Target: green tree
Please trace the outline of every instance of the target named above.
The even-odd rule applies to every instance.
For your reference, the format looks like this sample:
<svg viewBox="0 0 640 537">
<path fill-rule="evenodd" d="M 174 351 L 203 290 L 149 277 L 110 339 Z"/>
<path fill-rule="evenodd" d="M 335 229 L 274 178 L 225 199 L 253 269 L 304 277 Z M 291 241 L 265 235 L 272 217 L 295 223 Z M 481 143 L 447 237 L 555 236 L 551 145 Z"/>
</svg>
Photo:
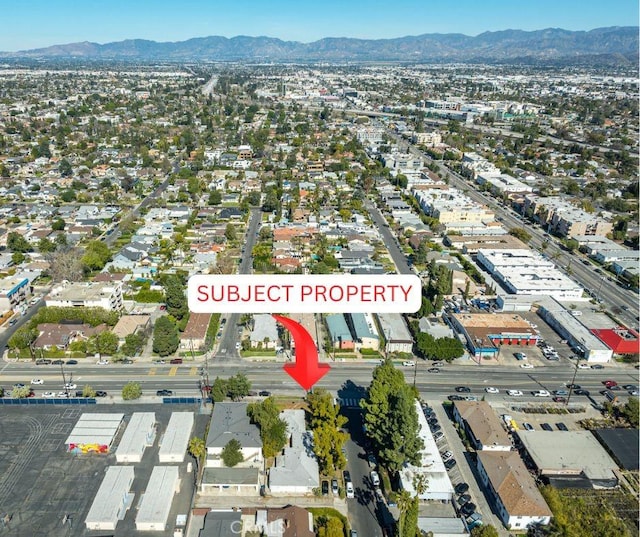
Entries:
<svg viewBox="0 0 640 537">
<path fill-rule="evenodd" d="M 12 398 L 19 399 L 23 399 L 29 397 L 31 390 L 29 386 L 26 386 L 22 387 L 17 387 L 12 389 L 11 394 Z"/>
<path fill-rule="evenodd" d="M 120 351 L 127 356 L 131 357 L 136 355 L 142 348 L 144 344 L 145 338 L 143 334 L 136 332 L 138 333 L 129 334 L 125 337 L 125 341 L 121 347 Z"/>
<path fill-rule="evenodd" d="M 7 248 L 12 252 L 18 252 L 23 253 L 30 252 L 34 249 L 32 247 L 25 237 L 19 233 L 15 232 L 9 232 L 7 236 Z"/>
<path fill-rule="evenodd" d="M 419 427 L 417 413 L 414 405 L 415 397 L 415 390 L 406 384 L 403 373 L 395 368 L 389 359 L 373 370 L 373 379 L 367 391 L 367 397 L 360 402 L 364 412 L 364 420 L 368 436 L 372 441 L 375 450 L 379 454 L 382 464 L 393 472 L 397 472 L 406 461 L 417 465 L 420 461 L 420 451 L 423 446 L 418 434 Z"/>
<path fill-rule="evenodd" d="M 222 401 L 226 398 L 227 392 L 227 385 L 226 380 L 217 376 L 212 385 L 211 390 L 211 396 L 213 403 Z"/>
<path fill-rule="evenodd" d="M 416 537 L 418 534 L 418 515 L 419 503 L 417 497 L 412 497 L 406 490 L 402 490 L 398 495 L 397 500 L 398 508 L 400 512 L 399 523 L 397 529 L 397 533 L 398 537 Z"/>
<path fill-rule="evenodd" d="M 477 526 L 471 530 L 471 537 L 499 537 L 499 533 L 495 527 L 491 525 L 480 525 L 482 526 Z"/>
<path fill-rule="evenodd" d="M 88 243 L 85 249 L 85 253 L 82 258 L 81 261 L 83 265 L 87 270 L 92 271 L 102 270 L 107 262 L 111 260 L 111 253 L 108 246 L 104 242 L 97 240 L 93 240 Z"/>
<path fill-rule="evenodd" d="M 123 400 L 132 400 L 139 399 L 142 394 L 142 390 L 141 385 L 137 382 L 132 381 L 124 385 L 122 389 L 122 396 Z"/>
<path fill-rule="evenodd" d="M 96 397 L 96 391 L 93 387 L 89 385 L 85 385 L 83 388 L 82 392 L 82 396 L 88 398 L 92 398 Z"/>
<path fill-rule="evenodd" d="M 531 240 L 531 234 L 523 228 L 519 227 L 515 227 L 515 228 L 510 229 L 509 234 L 517 238 L 522 241 L 522 242 L 527 243 Z"/>
<path fill-rule="evenodd" d="M 38 243 L 38 251 L 42 253 L 49 253 L 55 251 L 56 247 L 56 244 L 52 241 L 46 237 L 43 237 Z"/>
<path fill-rule="evenodd" d="M 58 168 L 58 170 L 62 177 L 67 177 L 72 176 L 73 172 L 73 169 L 71 164 L 66 158 L 62 158 L 60 162 Z"/>
<path fill-rule="evenodd" d="M 242 447 L 239 441 L 234 438 L 229 441 L 225 446 L 222 451 L 221 456 L 222 460 L 227 467 L 234 467 L 239 463 L 243 461 L 243 456 L 241 451 Z"/>
<path fill-rule="evenodd" d="M 65 229 L 66 223 L 62 218 L 58 218 L 52 222 L 51 229 L 54 231 L 61 231 Z"/>
<path fill-rule="evenodd" d="M 34 327 L 30 327 L 30 325 L 25 325 L 16 330 L 16 332 L 9 338 L 8 343 L 9 348 L 14 349 L 25 349 L 29 348 L 37 338 L 40 332 Z"/>
<path fill-rule="evenodd" d="M 207 204 L 210 206 L 220 205 L 222 202 L 222 195 L 219 191 L 214 189 L 209 192 L 209 194 Z"/>
<path fill-rule="evenodd" d="M 233 401 L 237 401 L 248 395 L 252 385 L 244 373 L 239 373 L 228 379 L 226 384 L 227 394 Z"/>
<path fill-rule="evenodd" d="M 97 353 L 101 355 L 112 355 L 116 353 L 118 349 L 119 341 L 118 336 L 109 330 L 106 330 L 96 335 L 91 337 L 87 343 L 87 348 L 90 353 Z"/>
<path fill-rule="evenodd" d="M 232 241 L 236 239 L 236 230 L 234 225 L 230 223 L 229 222 L 226 226 L 225 231 L 225 237 L 228 241 Z"/>
<path fill-rule="evenodd" d="M 25 261 L 26 257 L 24 253 L 20 252 L 14 252 L 11 257 L 11 259 L 14 265 L 19 265 L 23 262 Z"/>
<path fill-rule="evenodd" d="M 199 471 L 200 466 L 206 455 L 206 444 L 203 438 L 197 437 L 192 437 L 189 442 L 188 447 L 188 451 L 194 458 L 196 462 L 196 467 Z"/>
<path fill-rule="evenodd" d="M 639 402 L 637 395 L 629 398 L 628 402 L 623 406 L 622 413 L 632 427 L 638 428 L 640 419 L 639 410 Z"/>
<path fill-rule="evenodd" d="M 178 349 L 179 343 L 178 329 L 175 323 L 172 319 L 165 315 L 158 318 L 155 324 L 154 329 L 152 351 L 157 354 L 164 357 L 172 354 Z"/>
<path fill-rule="evenodd" d="M 185 287 L 180 277 L 176 275 L 170 275 L 164 280 L 165 298 L 167 308 L 167 312 L 174 317 L 179 320 L 183 319 L 188 312 L 188 306 L 185 291 Z"/>
<path fill-rule="evenodd" d="M 287 427 L 286 422 L 280 418 L 280 411 L 272 397 L 267 397 L 263 402 L 248 404 L 247 412 L 253 423 L 255 423 L 259 426 L 263 447 L 263 453 L 266 458 L 276 456 L 284 447 L 287 440 Z"/>
<path fill-rule="evenodd" d="M 340 519 L 336 517 L 325 517 L 320 523 L 318 527 L 318 537 L 344 537 L 345 533 L 344 525 Z"/>
<path fill-rule="evenodd" d="M 346 424 L 347 419 L 339 413 L 339 407 L 334 404 L 332 395 L 323 389 L 317 389 L 307 394 L 306 399 L 308 407 L 308 421 L 314 436 L 314 451 L 318 459 L 321 473 L 329 475 L 337 469 L 343 469 L 346 465 L 346 460 L 342 452 L 342 448 L 347 439 L 347 434 L 340 429 Z"/>
</svg>

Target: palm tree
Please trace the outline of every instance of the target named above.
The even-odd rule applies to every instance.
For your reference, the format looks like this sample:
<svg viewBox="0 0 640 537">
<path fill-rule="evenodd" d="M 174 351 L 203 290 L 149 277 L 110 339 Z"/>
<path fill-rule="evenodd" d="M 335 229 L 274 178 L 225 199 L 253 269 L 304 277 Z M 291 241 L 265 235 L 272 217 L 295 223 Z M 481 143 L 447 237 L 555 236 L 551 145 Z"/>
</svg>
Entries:
<svg viewBox="0 0 640 537">
<path fill-rule="evenodd" d="M 407 490 L 403 490 L 398 493 L 397 498 L 397 502 L 398 508 L 400 512 L 399 521 L 399 531 L 398 535 L 401 537 L 404 537 L 403 527 L 405 521 L 406 515 L 411 505 L 413 500 L 411 494 Z"/>
<path fill-rule="evenodd" d="M 196 472 L 199 473 L 200 464 L 202 460 L 206 454 L 206 447 L 205 442 L 202 438 L 194 437 L 190 439 L 188 446 L 188 451 L 194 458 L 196 462 Z"/>
</svg>

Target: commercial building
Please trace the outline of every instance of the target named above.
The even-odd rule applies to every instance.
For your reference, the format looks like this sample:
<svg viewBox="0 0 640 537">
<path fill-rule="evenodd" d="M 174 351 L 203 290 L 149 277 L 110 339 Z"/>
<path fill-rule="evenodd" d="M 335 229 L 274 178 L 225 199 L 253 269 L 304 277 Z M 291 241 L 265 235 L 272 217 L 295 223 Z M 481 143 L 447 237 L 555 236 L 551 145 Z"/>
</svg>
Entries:
<svg viewBox="0 0 640 537">
<path fill-rule="evenodd" d="M 325 321 L 329 334 L 334 349 L 341 350 L 353 350 L 355 347 L 355 343 L 343 314 L 331 314 L 325 316 Z"/>
<path fill-rule="evenodd" d="M 533 187 L 524 183 L 513 177 L 499 172 L 497 173 L 486 173 L 484 172 L 477 175 L 476 182 L 481 185 L 488 185 L 490 189 L 494 194 L 498 195 L 518 193 L 530 193 L 533 191 Z"/>
<path fill-rule="evenodd" d="M 540 476 L 554 486 L 562 488 L 613 488 L 618 485 L 617 470 L 617 465 L 602 446 L 598 442 L 590 431 L 519 431 L 518 435 L 519 439 Z"/>
<path fill-rule="evenodd" d="M 122 283 L 117 281 L 110 282 L 66 282 L 54 287 L 50 293 L 45 298 L 46 307 L 96 307 L 116 311 L 121 311 L 123 307 Z"/>
<path fill-rule="evenodd" d="M 180 481 L 179 476 L 179 468 L 175 466 L 155 466 L 151 474 L 148 484 L 139 504 L 135 522 L 137 531 L 165 531 L 167 528 L 167 522 L 174 496 L 179 490 Z"/>
<path fill-rule="evenodd" d="M 582 298 L 583 288 L 557 269 L 553 263 L 531 249 L 515 249 L 511 250 L 493 249 L 479 249 L 477 257 L 478 262 L 487 269 L 494 278 L 503 285 L 509 293 L 529 295 L 546 295 L 561 299 L 571 299 Z"/>
<path fill-rule="evenodd" d="M 499 353 L 501 345 L 535 346 L 539 339 L 539 335 L 524 318 L 514 313 L 475 314 L 469 313 L 450 313 L 447 318 L 454 330 L 464 336 L 471 354 L 476 358 L 489 357 L 494 357 Z"/>
<path fill-rule="evenodd" d="M 438 448 L 419 401 L 414 402 L 418 418 L 419 429 L 418 433 L 423 443 L 420 465 L 416 466 L 407 463 L 400 471 L 400 478 L 402 489 L 407 491 L 413 496 L 417 495 L 422 500 L 435 500 L 448 502 L 453 498 L 454 490 Z M 416 491 L 416 485 L 421 478 L 426 485 L 422 491 Z"/>
<path fill-rule="evenodd" d="M 628 329 L 624 327 L 618 327 L 613 329 L 593 329 L 592 333 L 597 337 L 616 354 L 623 355 L 636 355 L 640 354 L 640 343 L 639 334 L 636 330 Z"/>
<path fill-rule="evenodd" d="M 125 415 L 121 413 L 83 413 L 68 437 L 65 442 L 67 451 L 74 453 L 88 453 L 92 452 L 101 453 L 109 453 L 116 434 Z"/>
<path fill-rule="evenodd" d="M 184 462 L 186 452 L 194 422 L 194 416 L 193 412 L 172 412 L 171 416 L 166 429 L 162 437 L 159 452 L 159 463 Z"/>
<path fill-rule="evenodd" d="M 491 451 L 510 451 L 512 448 L 512 444 L 498 417 L 487 401 L 454 401 L 453 418 L 464 428 L 471 443 L 476 450 Z"/>
<path fill-rule="evenodd" d="M 595 429 L 593 433 L 600 443 L 613 458 L 622 469 L 637 472 L 640 468 L 640 442 L 639 431 L 637 428 L 633 429 L 623 428 L 608 428 L 606 429 Z"/>
<path fill-rule="evenodd" d="M 356 348 L 360 348 L 378 350 L 380 342 L 375 326 L 375 322 L 371 313 L 352 313 L 350 314 L 345 314 L 345 318 L 356 343 Z"/>
<path fill-rule="evenodd" d="M 413 348 L 413 339 L 404 319 L 403 316 L 397 313 L 377 313 L 376 317 L 378 321 L 379 329 L 379 333 L 383 334 L 385 341 L 385 354 L 397 352 L 404 353 L 411 353 Z"/>
<path fill-rule="evenodd" d="M 86 530 L 93 530 L 114 531 L 119 520 L 124 518 L 134 499 L 134 494 L 130 492 L 134 478 L 134 466 L 111 466 L 107 469 L 99 489 L 94 498 L 85 520 Z"/>
<path fill-rule="evenodd" d="M 499 517 L 505 526 L 515 530 L 523 530 L 533 524 L 549 525 L 552 513 L 538 489 L 533 479 L 516 451 L 494 451 L 482 450 L 477 452 L 477 467 L 480 478 L 493 502 Z"/>
<path fill-rule="evenodd" d="M 151 412 L 137 412 L 132 414 L 131 418 L 116 450 L 116 459 L 118 463 L 122 463 L 141 462 L 145 449 L 152 446 L 155 440 L 156 432 L 156 422 L 155 413 Z"/>
</svg>

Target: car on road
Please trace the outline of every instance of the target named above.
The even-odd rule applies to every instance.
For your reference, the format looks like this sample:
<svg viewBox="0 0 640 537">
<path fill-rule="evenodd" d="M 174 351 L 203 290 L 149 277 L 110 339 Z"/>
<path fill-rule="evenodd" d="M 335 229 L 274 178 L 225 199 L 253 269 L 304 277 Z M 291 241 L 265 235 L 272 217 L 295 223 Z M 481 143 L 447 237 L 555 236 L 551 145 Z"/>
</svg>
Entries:
<svg viewBox="0 0 640 537">
<path fill-rule="evenodd" d="M 440 371 L 440 369 L 436 367 L 431 367 L 433 368 L 429 368 L 427 371 L 431 373 L 439 373 Z"/>
<path fill-rule="evenodd" d="M 65 391 L 60 391 L 62 392 L 58 392 L 57 397 L 60 398 L 68 398 L 70 397 L 69 393 Z"/>
<path fill-rule="evenodd" d="M 322 495 L 328 495 L 329 491 L 329 483 L 327 480 L 323 480 L 321 486 L 321 491 Z"/>
<path fill-rule="evenodd" d="M 456 388 L 455 386 L 455 391 L 459 393 L 467 393 L 471 392 L 471 389 L 469 387 L 465 386 L 457 386 Z"/>
<path fill-rule="evenodd" d="M 96 362 L 97 365 L 107 365 L 109 364 L 109 360 L 103 359 L 101 359 Z"/>
<path fill-rule="evenodd" d="M 165 360 L 159 359 L 158 360 L 154 360 L 153 363 L 156 364 L 164 364 L 166 363 Z"/>
<path fill-rule="evenodd" d="M 499 393 L 499 389 L 494 387 L 486 387 L 485 390 L 485 392 L 492 394 L 497 394 Z"/>
<path fill-rule="evenodd" d="M 564 397 L 560 396 L 555 396 L 551 399 L 555 402 L 560 403 L 566 403 L 567 401 L 568 400 Z"/>
<path fill-rule="evenodd" d="M 62 365 L 64 364 L 64 360 L 58 359 L 57 359 L 50 362 L 52 365 Z"/>
<path fill-rule="evenodd" d="M 71 360 L 67 360 L 66 365 L 77 365 L 78 363 L 78 361 L 74 359 L 69 359 Z"/>
<path fill-rule="evenodd" d="M 568 396 L 569 394 L 570 393 L 566 390 L 562 389 L 558 390 L 554 390 L 553 393 L 554 395 L 559 396 Z"/>
<path fill-rule="evenodd" d="M 46 391 L 48 392 L 43 392 L 42 397 L 45 398 L 52 398 L 56 397 L 56 394 L 54 392 Z"/>
<path fill-rule="evenodd" d="M 618 385 L 616 381 L 612 380 L 606 380 L 602 382 L 607 389 L 611 389 L 613 387 L 617 387 Z"/>
<path fill-rule="evenodd" d="M 51 360 L 47 359 L 39 359 L 35 361 L 36 365 L 49 365 L 51 364 Z"/>
<path fill-rule="evenodd" d="M 96 397 L 105 397 L 107 396 L 107 392 L 102 390 L 97 390 L 95 393 Z"/>
<path fill-rule="evenodd" d="M 466 482 L 463 482 L 456 484 L 454 488 L 456 494 L 464 494 L 469 490 L 469 486 Z"/>
<path fill-rule="evenodd" d="M 638 390 L 638 385 L 628 384 L 624 385 L 621 387 L 625 390 L 630 391 Z"/>
<path fill-rule="evenodd" d="M 240 342 L 236 342 L 235 344 L 235 348 L 236 350 L 240 350 L 241 346 Z"/>
<path fill-rule="evenodd" d="M 525 363 L 520 365 L 520 367 L 524 369 L 532 369 L 535 367 L 532 364 L 528 363 Z"/>
<path fill-rule="evenodd" d="M 121 364 L 132 364 L 135 362 L 132 359 L 126 358 L 120 361 Z"/>
<path fill-rule="evenodd" d="M 355 498 L 355 490 L 352 482 L 348 480 L 345 484 L 346 492 L 346 497 L 349 498 Z"/>
<path fill-rule="evenodd" d="M 600 364 L 595 364 L 590 366 L 591 369 L 598 370 L 604 369 L 604 366 Z"/>
<path fill-rule="evenodd" d="M 272 394 L 271 393 L 270 391 L 263 390 L 258 393 L 259 396 L 264 397 L 268 397 Z"/>
<path fill-rule="evenodd" d="M 166 389 L 160 389 L 162 390 L 157 390 L 156 395 L 159 396 L 170 396 L 173 394 L 172 390 Z"/>
<path fill-rule="evenodd" d="M 592 367 L 589 364 L 582 362 L 577 365 L 578 369 L 589 369 Z"/>
<path fill-rule="evenodd" d="M 443 452 L 441 455 L 443 462 L 445 462 L 450 459 L 453 458 L 453 454 L 450 450 Z"/>
<path fill-rule="evenodd" d="M 546 431 L 553 431 L 553 427 L 548 423 L 542 423 L 541 426 L 542 429 Z"/>
<path fill-rule="evenodd" d="M 402 364 L 403 366 L 408 367 L 415 367 L 415 362 L 413 361 L 403 361 Z"/>
<path fill-rule="evenodd" d="M 465 399 L 464 397 L 456 394 L 453 394 L 448 396 L 448 400 L 451 401 L 461 401 Z"/>
<path fill-rule="evenodd" d="M 453 458 L 451 458 L 444 463 L 446 469 L 449 470 L 453 468 L 457 463 L 455 459 Z"/>
<path fill-rule="evenodd" d="M 65 383 L 64 388 L 67 390 L 75 390 L 77 387 L 78 386 L 74 383 L 69 382 L 71 383 Z"/>
<path fill-rule="evenodd" d="M 42 379 L 35 378 L 30 381 L 31 386 L 32 385 L 40 385 L 44 384 L 44 383 L 43 379 Z"/>
<path fill-rule="evenodd" d="M 575 395 L 580 395 L 589 396 L 590 394 L 591 393 L 587 390 L 583 389 L 575 389 L 574 392 Z"/>
<path fill-rule="evenodd" d="M 565 385 L 568 388 L 575 391 L 581 389 L 581 385 L 569 383 Z"/>
<path fill-rule="evenodd" d="M 518 397 L 523 396 L 523 392 L 520 390 L 507 390 L 507 394 L 510 396 L 514 397 Z"/>
<path fill-rule="evenodd" d="M 10 325 L 8 326 L 14 326 L 18 321 L 18 319 L 14 318 L 10 320 L 8 324 Z"/>
<path fill-rule="evenodd" d="M 551 395 L 549 391 L 545 390 L 535 390 L 531 392 L 534 397 L 548 397 Z"/>
<path fill-rule="evenodd" d="M 331 486 L 332 494 L 337 495 L 339 494 L 339 490 L 338 483 L 337 479 L 332 479 L 331 484 Z"/>
<path fill-rule="evenodd" d="M 469 502 L 465 504 L 460 508 L 460 512 L 466 517 L 467 517 L 474 513 L 476 509 L 476 505 L 473 502 Z"/>
<path fill-rule="evenodd" d="M 562 422 L 558 422 L 557 424 L 556 422 L 556 427 L 561 431 L 568 431 L 568 429 L 566 425 Z"/>
<path fill-rule="evenodd" d="M 524 429 L 528 431 L 533 431 L 534 429 L 533 425 L 527 422 L 526 421 L 523 425 Z"/>
<path fill-rule="evenodd" d="M 375 471 L 371 471 L 370 474 L 371 481 L 374 487 L 378 487 L 380 484 L 380 478 L 377 472 Z"/>
</svg>

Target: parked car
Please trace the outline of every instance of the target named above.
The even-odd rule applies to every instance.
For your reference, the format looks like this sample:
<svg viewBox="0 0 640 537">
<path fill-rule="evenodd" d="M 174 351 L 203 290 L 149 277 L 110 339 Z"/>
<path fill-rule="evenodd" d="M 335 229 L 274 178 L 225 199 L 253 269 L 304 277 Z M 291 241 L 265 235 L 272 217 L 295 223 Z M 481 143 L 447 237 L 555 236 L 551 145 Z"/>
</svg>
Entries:
<svg viewBox="0 0 640 537">
<path fill-rule="evenodd" d="M 453 453 L 452 452 L 448 450 L 441 454 L 441 455 L 443 462 L 445 462 L 453 457 Z"/>
<path fill-rule="evenodd" d="M 25 384 L 21 383 L 15 383 L 13 386 L 14 389 L 19 388 L 24 388 L 25 386 Z"/>
<path fill-rule="evenodd" d="M 557 424 L 556 422 L 556 428 L 557 426 L 558 430 L 564 431 L 568 431 L 568 430 L 567 426 L 563 423 L 562 422 L 558 422 Z"/>
<path fill-rule="evenodd" d="M 524 429 L 528 431 L 533 431 L 534 429 L 533 425 L 527 422 L 526 421 L 523 425 Z"/>
<path fill-rule="evenodd" d="M 344 470 L 343 473 L 343 479 L 345 483 L 348 482 L 352 481 L 351 480 L 350 472 L 348 470 Z"/>
<path fill-rule="evenodd" d="M 448 398 L 449 401 L 460 401 L 465 399 L 464 397 L 459 395 L 453 394 L 454 395 L 449 395 Z"/>
<path fill-rule="evenodd" d="M 447 460 L 444 464 L 447 470 L 449 470 L 453 468 L 457 463 L 455 459 L 454 458 L 450 458 L 452 459 Z"/>
<path fill-rule="evenodd" d="M 179 364 L 183 364 L 183 359 L 181 358 L 175 358 L 170 360 L 170 364 L 174 364 L 175 365 Z"/>
<path fill-rule="evenodd" d="M 329 491 L 329 483 L 327 480 L 323 480 L 321 485 L 321 489 L 322 495 L 328 495 Z"/>
<path fill-rule="evenodd" d="M 460 508 L 460 511 L 465 517 L 470 515 L 475 512 L 476 508 L 475 504 L 471 502 L 468 502 Z"/>
<path fill-rule="evenodd" d="M 348 481 L 345 485 L 346 491 L 346 497 L 349 498 L 355 498 L 355 490 L 352 482 Z"/>
<path fill-rule="evenodd" d="M 461 393 L 467 393 L 471 392 L 471 389 L 469 387 L 465 386 L 457 386 L 456 388 L 455 386 L 455 391 Z"/>
<path fill-rule="evenodd" d="M 95 393 L 96 397 L 105 397 L 107 396 L 107 392 L 102 390 L 97 390 Z"/>
<path fill-rule="evenodd" d="M 263 390 L 258 393 L 259 396 L 264 397 L 268 397 L 272 394 L 270 393 L 272 392 Z"/>
<path fill-rule="evenodd" d="M 580 363 L 579 363 L 577 367 L 580 369 L 589 369 L 592 367 L 589 364 L 582 362 Z"/>
<path fill-rule="evenodd" d="M 109 364 L 109 360 L 103 359 L 101 359 L 96 362 L 97 365 L 107 365 Z"/>
<path fill-rule="evenodd" d="M 58 359 L 54 360 L 49 362 L 53 365 L 60 365 L 64 364 L 64 360 Z"/>
<path fill-rule="evenodd" d="M 35 378 L 31 380 L 30 384 L 33 385 L 43 385 L 44 383 L 43 379 L 39 379 Z"/>
<path fill-rule="evenodd" d="M 47 359 L 39 359 L 35 361 L 36 365 L 49 365 L 53 362 L 51 360 Z"/>
<path fill-rule="evenodd" d="M 60 398 L 68 398 L 71 396 L 65 391 L 60 391 L 62 392 L 58 392 L 57 397 Z"/>
<path fill-rule="evenodd" d="M 526 360 L 527 358 L 526 354 L 521 352 L 518 352 L 514 353 L 514 355 L 517 360 Z"/>
<path fill-rule="evenodd" d="M 331 484 L 331 486 L 332 494 L 337 495 L 338 495 L 339 491 L 338 483 L 337 479 L 332 479 Z"/>
<path fill-rule="evenodd" d="M 471 496 L 468 494 L 462 494 L 458 499 L 458 504 L 461 506 L 471 501 Z"/>
<path fill-rule="evenodd" d="M 546 431 L 553 431 L 553 430 L 552 426 L 548 423 L 542 423 L 541 426 L 542 429 Z"/>
<path fill-rule="evenodd" d="M 520 365 L 521 368 L 526 369 L 532 369 L 535 367 L 532 364 L 528 363 L 524 363 Z"/>
<path fill-rule="evenodd" d="M 378 473 L 375 471 L 371 471 L 370 474 L 371 481 L 374 487 L 378 487 L 380 484 L 380 479 Z"/>
<path fill-rule="evenodd" d="M 590 368 L 596 370 L 600 370 L 604 369 L 604 366 L 600 364 L 593 364 L 595 365 L 591 365 Z"/>
<path fill-rule="evenodd" d="M 162 390 L 157 390 L 156 395 L 159 396 L 170 396 L 173 394 L 172 390 L 166 389 L 160 389 Z"/>
<path fill-rule="evenodd" d="M 78 363 L 78 361 L 74 359 L 69 359 L 71 360 L 67 360 L 66 365 L 77 365 Z"/>
<path fill-rule="evenodd" d="M 437 441 L 443 438 L 444 437 L 444 433 L 441 431 L 437 431 L 433 433 L 433 439 Z"/>
<path fill-rule="evenodd" d="M 456 494 L 464 494 L 469 490 L 469 486 L 466 482 L 463 482 L 456 484 L 454 488 Z"/>
<path fill-rule="evenodd" d="M 48 392 L 43 392 L 42 397 L 45 398 L 52 398 L 56 397 L 56 394 L 54 392 L 46 391 Z"/>
<path fill-rule="evenodd" d="M 413 367 L 415 366 L 415 362 L 413 361 L 403 361 L 402 364 L 403 366 L 408 367 Z"/>
</svg>

